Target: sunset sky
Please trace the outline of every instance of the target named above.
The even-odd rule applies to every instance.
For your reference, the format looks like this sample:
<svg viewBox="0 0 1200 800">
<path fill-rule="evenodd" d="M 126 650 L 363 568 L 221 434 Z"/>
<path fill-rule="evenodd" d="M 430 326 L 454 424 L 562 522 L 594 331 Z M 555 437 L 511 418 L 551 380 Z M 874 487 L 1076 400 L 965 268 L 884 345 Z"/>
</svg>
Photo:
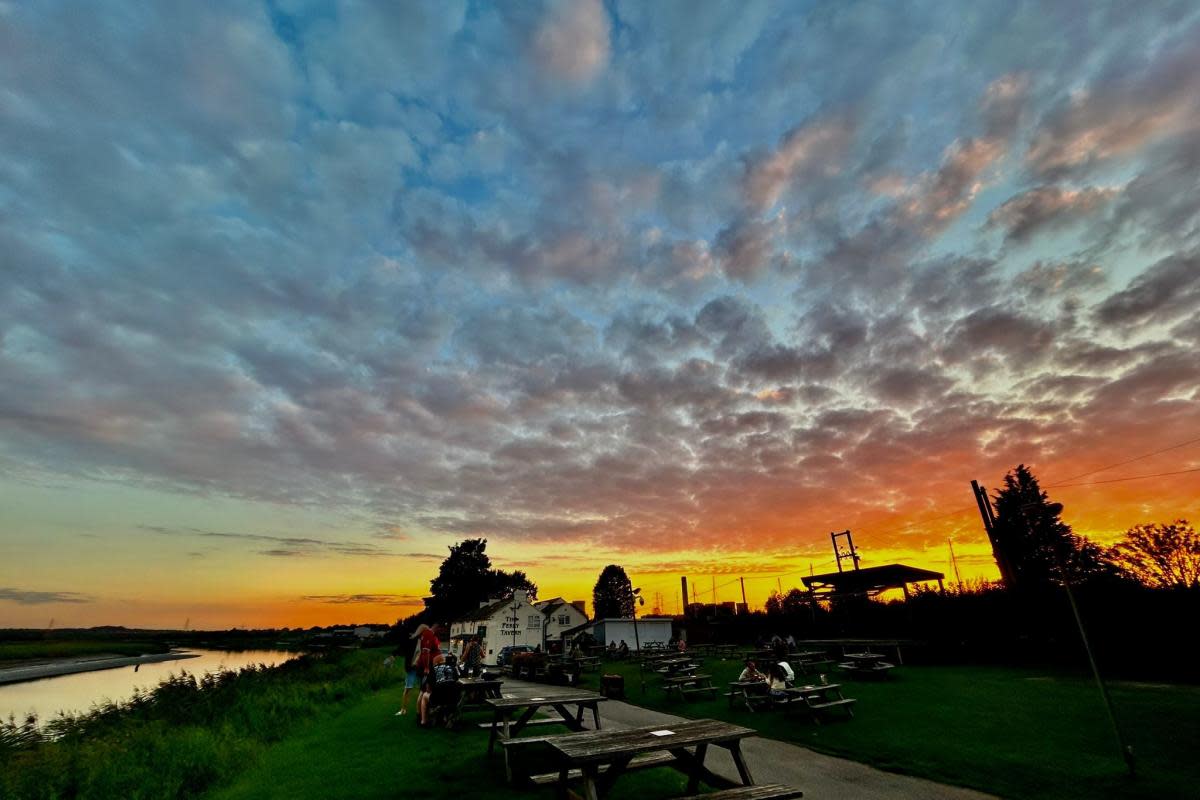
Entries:
<svg viewBox="0 0 1200 800">
<path fill-rule="evenodd" d="M 1032 466 L 1078 532 L 1107 544 L 1134 523 L 1200 517 L 1200 15 L 1195 2 L 1095 3 L 699 2 L 385 3 L 280 1 L 264 3 L 0 3 L 0 625 L 285 626 L 392 620 L 415 611 L 450 543 L 482 535 L 497 566 L 526 569 L 546 597 L 586 598 L 605 563 L 622 563 L 647 597 L 674 612 L 681 573 L 704 599 L 736 600 L 742 575 L 753 606 L 809 571 L 833 570 L 829 531 L 851 529 L 866 566 L 898 561 L 948 572 L 950 537 L 964 578 L 997 575 L 969 488 L 973 478 L 994 489 L 1018 462 Z"/>
</svg>

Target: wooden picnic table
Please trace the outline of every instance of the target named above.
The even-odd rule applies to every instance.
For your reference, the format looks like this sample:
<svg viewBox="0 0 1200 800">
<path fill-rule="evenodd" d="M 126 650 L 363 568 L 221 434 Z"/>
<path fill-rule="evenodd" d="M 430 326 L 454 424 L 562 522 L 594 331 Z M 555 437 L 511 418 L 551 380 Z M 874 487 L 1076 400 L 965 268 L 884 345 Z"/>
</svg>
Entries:
<svg viewBox="0 0 1200 800">
<path fill-rule="evenodd" d="M 583 797 L 587 800 L 597 800 L 610 792 L 615 782 L 637 756 L 656 753 L 669 753 L 671 757 L 660 763 L 680 770 L 689 776 L 687 793 L 694 794 L 702 781 L 713 787 L 724 788 L 736 784 L 711 772 L 704 764 L 709 746 L 718 746 L 729 750 L 743 785 L 753 785 L 754 781 L 740 750 L 741 739 L 756 735 L 755 730 L 715 720 L 702 719 L 620 730 L 581 733 L 550 737 L 545 740 L 555 753 L 559 772 L 558 797 L 566 797 L 572 770 L 579 769 L 583 782 Z"/>
<path fill-rule="evenodd" d="M 681 700 L 693 694 L 710 693 L 715 697 L 718 688 L 711 683 L 711 675 L 707 674 L 697 673 L 696 674 L 668 676 L 663 678 L 662 685 L 666 694 L 670 696 L 677 691 Z"/>
<path fill-rule="evenodd" d="M 609 698 L 595 692 L 583 690 L 532 696 L 507 696 L 487 699 L 487 703 L 494 709 L 494 716 L 490 726 L 488 750 L 489 757 L 493 752 L 497 739 L 509 740 L 515 737 L 529 725 L 546 724 L 561 724 L 576 732 L 585 730 L 583 717 L 586 710 L 591 710 L 594 730 L 600 730 L 601 724 L 597 705 Z M 558 712 L 560 718 L 532 719 L 542 706 L 549 706 Z M 573 705 L 576 709 L 573 714 L 567 707 Z M 524 709 L 515 720 L 513 718 L 520 709 Z"/>
<path fill-rule="evenodd" d="M 820 724 L 819 713 L 837 708 L 845 708 L 850 717 L 854 716 L 853 709 L 856 699 L 843 697 L 841 684 L 833 683 L 792 686 L 785 690 L 792 699 L 785 708 L 802 708 L 810 712 L 815 723 Z"/>
<path fill-rule="evenodd" d="M 498 679 L 472 678 L 460 678 L 456 681 L 462 688 L 459 709 L 475 706 L 483 706 L 485 701 L 490 698 L 497 698 L 501 696 L 502 681 Z"/>
<path fill-rule="evenodd" d="M 886 676 L 888 671 L 894 668 L 894 664 L 881 660 L 885 657 L 880 654 L 868 652 L 844 653 L 845 662 L 838 664 L 839 668 L 859 677 Z"/>
</svg>

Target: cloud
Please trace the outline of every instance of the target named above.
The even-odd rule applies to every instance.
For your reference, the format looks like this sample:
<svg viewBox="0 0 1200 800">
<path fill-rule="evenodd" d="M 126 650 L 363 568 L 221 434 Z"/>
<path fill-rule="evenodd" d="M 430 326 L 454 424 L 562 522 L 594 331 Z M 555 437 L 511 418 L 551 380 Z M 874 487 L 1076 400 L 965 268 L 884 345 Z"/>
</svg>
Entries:
<svg viewBox="0 0 1200 800">
<path fill-rule="evenodd" d="M 310 556 L 325 553 L 352 556 L 368 556 L 373 557 L 402 555 L 372 544 L 349 542 L 303 537 L 287 537 L 262 534 L 211 531 L 200 529 L 142 525 L 143 530 L 162 535 L 238 540 L 279 545 L 257 552 L 261 555 L 280 557 Z"/>
<path fill-rule="evenodd" d="M 593 79 L 606 65 L 610 56 L 610 21 L 601 0 L 559 0 L 551 5 L 544 20 L 533 35 L 533 51 L 537 63 L 552 76 L 574 83 L 585 83 Z"/>
<path fill-rule="evenodd" d="M 1031 143 L 1026 157 L 1032 170 L 1041 177 L 1080 172 L 1136 150 L 1159 139 L 1194 130 L 1200 125 L 1200 50 L 1195 46 L 1197 27 L 1193 25 L 1172 37 L 1143 63 L 1133 66 L 1122 62 L 1094 84 L 1074 92 L 1045 114 Z"/>
<path fill-rule="evenodd" d="M 1117 189 L 1090 187 L 1072 190 L 1057 186 L 1044 185 L 1027 191 L 1008 200 L 989 214 L 987 225 L 1004 230 L 1006 240 L 1012 242 L 1025 242 L 1032 238 L 1037 232 L 1061 228 L 1086 218 L 1109 203 L 1117 193 Z"/>
<path fill-rule="evenodd" d="M 813 120 L 799 125 L 787 133 L 774 150 L 753 157 L 747 161 L 743 182 L 743 191 L 750 208 L 760 211 L 773 207 L 794 182 L 836 174 L 841 168 L 841 161 L 854 135 L 854 124 L 848 117 L 833 117 Z"/>
<path fill-rule="evenodd" d="M 93 602 L 93 598 L 86 595 L 74 592 L 42 591 L 23 590 L 5 587 L 0 587 L 0 602 L 9 602 L 21 605 L 37 605 L 65 603 L 70 604 L 81 604 Z"/>
<path fill-rule="evenodd" d="M 300 597 L 302 601 L 339 605 L 385 605 L 404 606 L 419 605 L 423 602 L 420 596 L 392 594 L 338 594 L 336 595 L 307 595 Z"/>
<path fill-rule="evenodd" d="M 1169 321 L 1182 315 L 1194 313 L 1200 308 L 1200 254 L 1194 252 L 1176 254 L 1163 259 L 1146 271 L 1134 278 L 1126 288 L 1111 295 L 1098 304 L 1095 310 L 1097 319 L 1104 324 L 1122 326 Z"/>
</svg>

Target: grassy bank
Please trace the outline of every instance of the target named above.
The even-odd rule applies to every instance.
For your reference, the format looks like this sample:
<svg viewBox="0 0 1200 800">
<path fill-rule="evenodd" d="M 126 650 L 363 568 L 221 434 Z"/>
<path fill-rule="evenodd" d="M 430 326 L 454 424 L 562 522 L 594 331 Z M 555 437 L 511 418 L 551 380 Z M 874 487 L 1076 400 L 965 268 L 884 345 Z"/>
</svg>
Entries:
<svg viewBox="0 0 1200 800">
<path fill-rule="evenodd" d="M 506 786 L 502 754 L 486 757 L 487 733 L 475 724 L 491 720 L 488 712 L 467 713 L 457 731 L 418 729 L 414 715 L 394 717 L 401 695 L 400 688 L 390 688 L 356 702 L 336 717 L 320 720 L 265 753 L 258 763 L 230 784 L 209 794 L 210 800 L 298 800 L 312 798 L 379 800 L 398 798 L 478 798 L 550 800 L 554 792 L 548 787 L 535 791 L 512 789 Z M 687 779 L 673 770 L 655 770 L 621 777 L 613 797 L 637 797 L 649 800 L 681 796 Z M 559 726 L 538 727 L 539 736 L 567 730 Z M 410 696 L 410 713 L 415 706 Z"/>
<path fill-rule="evenodd" d="M 888 769 L 1011 797 L 1032 798 L 1154 798 L 1194 796 L 1200 781 L 1200 726 L 1200 686 L 1116 684 L 1110 689 L 1128 738 L 1139 755 L 1139 777 L 1127 778 L 1094 684 L 1082 677 L 1003 668 L 975 667 L 905 667 L 895 670 L 891 679 L 881 682 L 854 682 L 831 670 L 829 680 L 843 682 L 845 695 L 859 699 L 853 720 L 841 721 L 842 715 L 820 727 L 800 716 L 730 709 L 726 698 L 681 702 L 664 698 L 657 676 L 647 674 L 645 694 L 639 690 L 637 666 L 623 661 L 605 665 L 605 670 L 625 675 L 630 702 L 690 717 L 727 719 L 760 730 L 760 734 Z M 722 688 L 741 671 L 739 662 L 708 659 L 703 667 Z"/>
<path fill-rule="evenodd" d="M 274 744 L 314 721 L 336 716 L 352 703 L 400 680 L 398 671 L 385 669 L 379 652 L 340 652 L 321 659 L 304 657 L 273 668 L 252 669 L 202 678 L 182 674 L 127 702 L 100 707 L 88 714 L 37 723 L 0 724 L 0 796 L 16 800 L 62 798 L 191 798 L 243 772 Z"/>
<path fill-rule="evenodd" d="M 127 656 L 166 652 L 170 649 L 165 643 L 146 641 L 60 640 L 0 642 L 0 667 L 22 663 L 64 658 L 75 658 L 106 655 Z"/>
</svg>

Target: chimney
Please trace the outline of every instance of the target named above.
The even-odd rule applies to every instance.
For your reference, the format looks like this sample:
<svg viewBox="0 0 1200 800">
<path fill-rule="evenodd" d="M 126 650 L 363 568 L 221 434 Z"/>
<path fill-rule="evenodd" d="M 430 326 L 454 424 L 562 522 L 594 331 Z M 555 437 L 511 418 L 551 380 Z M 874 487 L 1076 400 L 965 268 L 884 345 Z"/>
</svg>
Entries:
<svg viewBox="0 0 1200 800">
<path fill-rule="evenodd" d="M 587 617 L 586 604 L 586 600 L 573 600 L 570 604 L 579 610 L 581 614 Z"/>
</svg>

